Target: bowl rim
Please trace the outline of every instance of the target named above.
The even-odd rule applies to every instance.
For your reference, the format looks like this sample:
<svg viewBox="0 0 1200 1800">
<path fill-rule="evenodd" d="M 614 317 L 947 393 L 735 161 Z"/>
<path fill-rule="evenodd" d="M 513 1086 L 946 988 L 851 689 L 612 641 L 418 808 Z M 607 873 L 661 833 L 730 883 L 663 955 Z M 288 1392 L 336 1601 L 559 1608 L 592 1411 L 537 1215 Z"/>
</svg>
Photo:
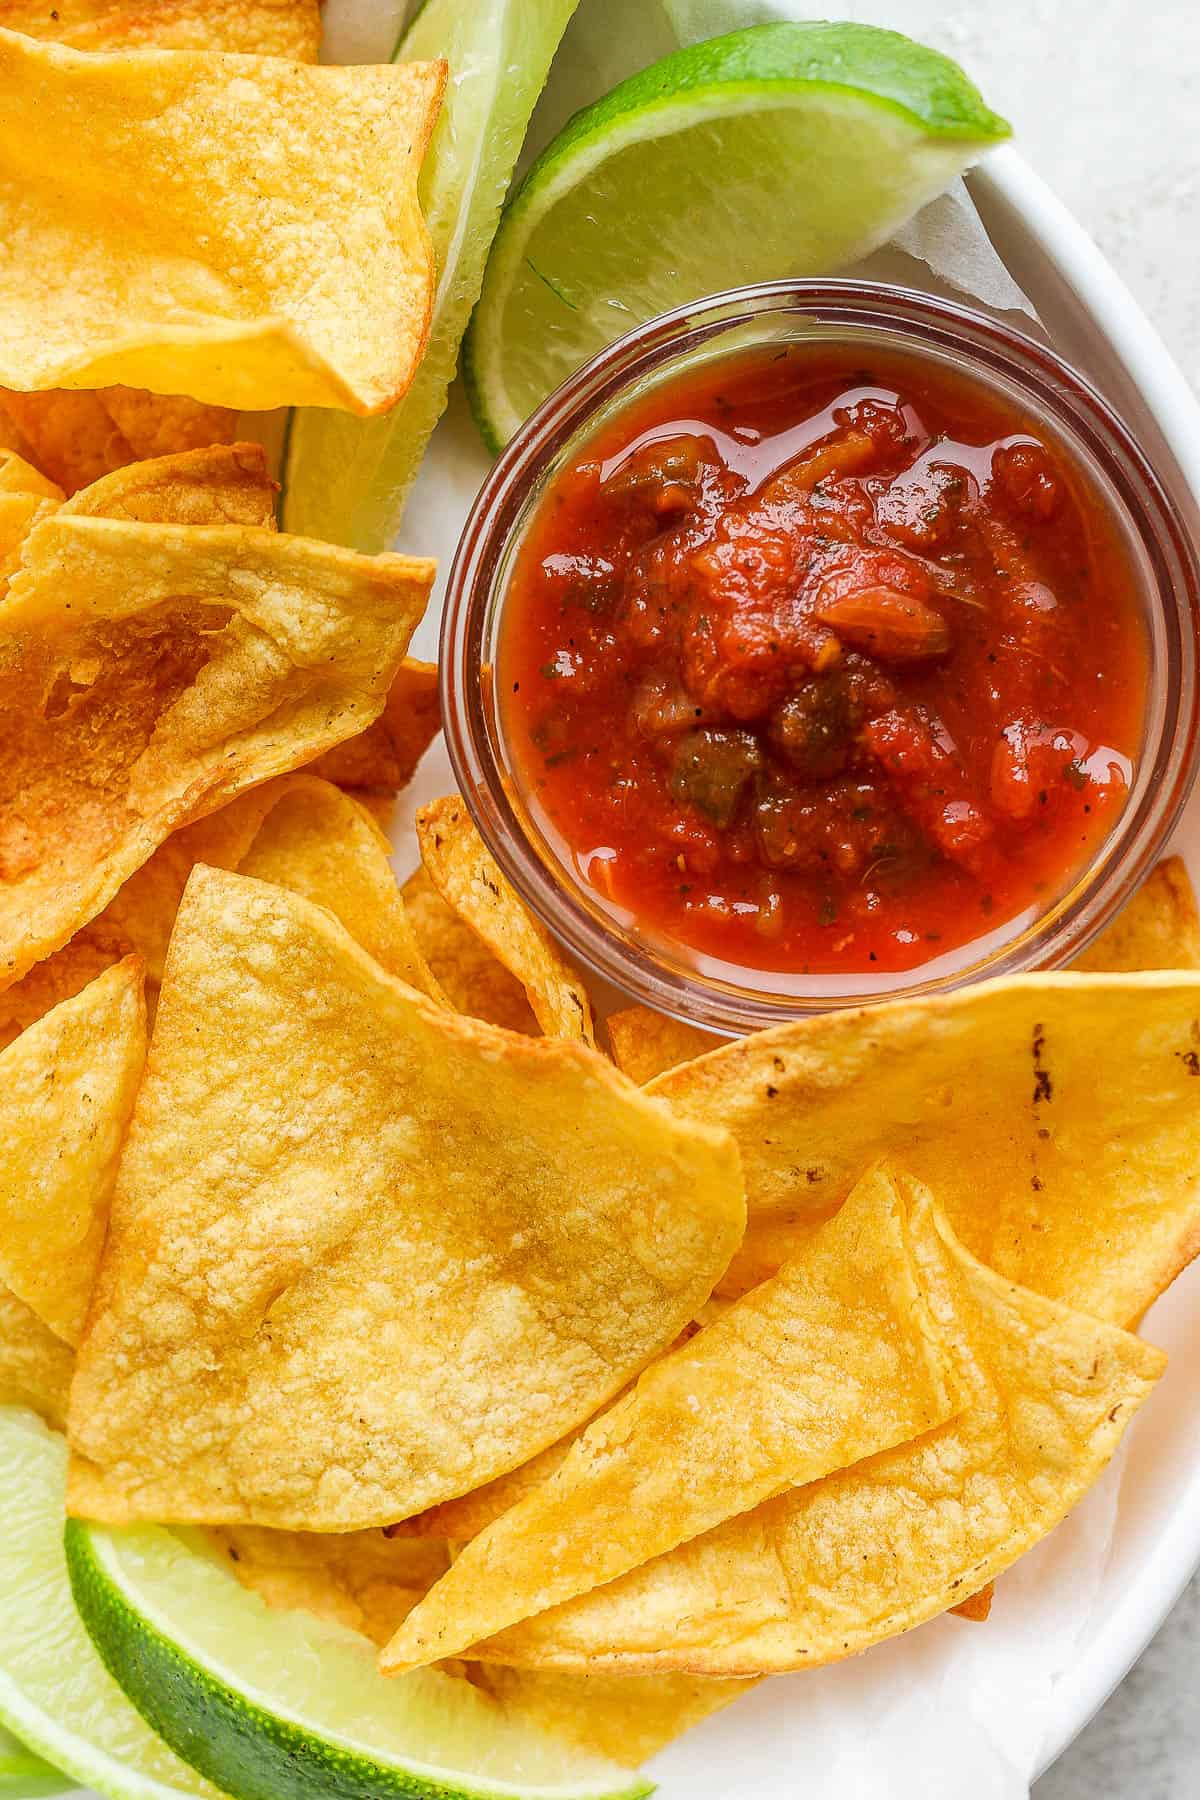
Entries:
<svg viewBox="0 0 1200 1800">
<path fill-rule="evenodd" d="M 1178 819 L 1200 764 L 1200 563 L 1172 498 L 1124 421 L 1090 380 L 1045 344 L 980 309 L 913 289 L 860 280 L 823 279 L 764 282 L 719 293 L 647 320 L 603 351 L 548 397 L 506 447 L 481 488 L 460 539 L 448 582 L 441 643 L 441 700 L 448 752 L 459 790 L 486 845 L 517 892 L 575 959 L 595 976 L 663 1014 L 736 1035 L 816 1012 L 945 992 L 989 978 L 1063 966 L 1107 925 L 1147 873 Z M 1114 490 L 1152 571 L 1147 601 L 1163 654 L 1152 658 L 1150 699 L 1158 727 L 1145 747 L 1134 796 L 1062 895 L 980 958 L 920 966 L 874 988 L 819 977 L 810 993 L 774 993 L 755 983 L 740 985 L 690 969 L 615 921 L 568 878 L 525 809 L 501 746 L 486 634 L 502 608 L 505 562 L 555 468 L 635 382 L 668 367 L 675 357 L 745 326 L 790 318 L 832 330 L 883 331 L 912 352 L 965 356 L 980 379 L 1016 385 Z"/>
</svg>

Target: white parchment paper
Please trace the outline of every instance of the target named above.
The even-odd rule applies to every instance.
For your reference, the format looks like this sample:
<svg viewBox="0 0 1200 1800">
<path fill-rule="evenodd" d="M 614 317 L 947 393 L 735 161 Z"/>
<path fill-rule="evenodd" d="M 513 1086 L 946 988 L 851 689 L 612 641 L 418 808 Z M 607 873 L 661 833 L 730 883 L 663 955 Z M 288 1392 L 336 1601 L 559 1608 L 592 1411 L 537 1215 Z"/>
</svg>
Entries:
<svg viewBox="0 0 1200 1800">
<path fill-rule="evenodd" d="M 1095 1490 L 1055 1534 L 1002 1578 L 986 1625 L 946 1617 L 839 1666 L 773 1679 L 688 1734 L 650 1766 L 666 1800 L 953 1800 L 1025 1800 L 1042 1755 L 1055 1688 L 1094 1625 L 1120 1507 L 1122 1455 Z M 526 155 L 535 153 L 573 113 L 639 67 L 683 43 L 770 18 L 828 17 L 827 9 L 777 0 L 581 0 L 531 127 Z M 848 273 L 964 297 L 1037 331 L 1035 312 L 989 242 L 963 183 L 922 211 L 891 244 Z M 414 488 L 397 548 L 439 556 L 442 573 L 435 601 L 414 642 L 414 654 L 436 657 L 442 584 L 469 508 L 490 463 L 457 390 Z M 388 56 L 405 8 L 393 0 L 328 0 L 328 60 L 356 61 Z M 406 874 L 418 861 L 410 824 L 418 804 L 450 789 L 453 780 L 439 740 L 400 803 L 393 835 L 397 870 Z M 840 14 L 888 23 L 886 6 L 839 6 Z"/>
</svg>

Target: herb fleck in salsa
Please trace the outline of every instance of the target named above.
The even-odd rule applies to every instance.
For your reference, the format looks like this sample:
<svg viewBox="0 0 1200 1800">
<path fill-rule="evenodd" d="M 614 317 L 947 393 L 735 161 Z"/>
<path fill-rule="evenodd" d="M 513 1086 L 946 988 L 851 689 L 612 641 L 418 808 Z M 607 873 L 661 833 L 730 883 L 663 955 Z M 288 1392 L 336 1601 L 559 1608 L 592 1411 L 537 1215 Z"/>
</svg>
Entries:
<svg viewBox="0 0 1200 1800">
<path fill-rule="evenodd" d="M 1039 424 L 968 377 L 931 363 L 823 345 L 728 358 L 654 391 L 605 427 L 551 486 L 521 550 L 506 605 L 498 678 L 504 726 L 521 784 L 586 881 L 637 918 L 640 928 L 741 968 L 789 974 L 907 970 L 992 932 L 1059 892 L 1108 831 L 1125 800 L 1142 727 L 1147 653 L 1133 573 L 1107 508 Z"/>
</svg>

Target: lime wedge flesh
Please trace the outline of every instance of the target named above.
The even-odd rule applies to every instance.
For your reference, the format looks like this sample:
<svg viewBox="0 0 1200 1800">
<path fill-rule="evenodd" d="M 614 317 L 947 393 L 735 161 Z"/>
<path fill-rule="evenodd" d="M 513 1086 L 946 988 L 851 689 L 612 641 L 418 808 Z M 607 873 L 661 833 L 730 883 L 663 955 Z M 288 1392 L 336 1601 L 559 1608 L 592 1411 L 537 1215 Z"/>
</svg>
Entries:
<svg viewBox="0 0 1200 1800">
<path fill-rule="evenodd" d="M 160 1741 L 106 1672 L 75 1610 L 63 1553 L 63 1508 L 67 1453 L 64 1439 L 23 1408 L 0 1406 L 0 1586 L 0 1721 L 36 1752 L 78 1782 L 119 1800 L 174 1800 L 180 1794 L 218 1800 L 215 1790 Z M 30 1795 L 54 1790 L 14 1785 L 12 1791 Z"/>
<path fill-rule="evenodd" d="M 343 1800 L 558 1800 L 633 1800 L 653 1789 L 602 1758 L 589 1756 L 514 1719 L 466 1680 L 424 1669 L 391 1681 L 377 1673 L 375 1647 L 349 1630 L 301 1613 L 272 1612 L 221 1566 L 196 1535 L 147 1525 L 114 1531 L 70 1520 L 66 1533 L 66 1554 L 77 1605 L 104 1662 L 135 1705 L 167 1742 L 236 1800 Z"/>
<path fill-rule="evenodd" d="M 29 1750 L 10 1733 L 0 1728 L 0 1795 L 17 1800 L 34 1800 L 38 1796 L 55 1794 L 70 1789 L 74 1783 Z"/>
<path fill-rule="evenodd" d="M 738 31 L 675 52 L 628 80 L 573 118 L 536 161 L 507 208 L 494 242 L 466 345 L 465 370 L 474 415 L 489 446 L 497 451 L 544 398 L 577 368 L 625 331 L 661 312 L 720 290 L 766 279 L 832 273 L 872 251 L 993 143 L 1010 134 L 955 63 L 899 34 L 857 24 L 773 23 Z"/>
<path fill-rule="evenodd" d="M 443 110 L 420 174 L 420 197 L 435 251 L 438 281 L 430 343 L 410 390 L 398 406 L 385 416 L 365 420 L 329 409 L 301 409 L 292 414 L 285 457 L 282 515 L 285 529 L 377 553 L 394 540 L 408 491 L 454 378 L 462 335 L 479 291 L 486 256 L 533 107 L 577 0 L 427 0 L 397 50 L 397 61 L 445 57 L 451 66 Z"/>
</svg>

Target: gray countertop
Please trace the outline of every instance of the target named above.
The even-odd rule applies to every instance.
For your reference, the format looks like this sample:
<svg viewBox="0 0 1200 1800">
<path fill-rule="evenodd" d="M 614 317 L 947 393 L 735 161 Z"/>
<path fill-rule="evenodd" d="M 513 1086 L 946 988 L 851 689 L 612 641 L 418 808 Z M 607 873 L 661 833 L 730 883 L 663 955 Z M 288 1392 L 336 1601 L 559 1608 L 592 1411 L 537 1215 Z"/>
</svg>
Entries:
<svg viewBox="0 0 1200 1800">
<path fill-rule="evenodd" d="M 1200 388 L 1200 0 L 966 0 L 949 6 L 936 0 L 891 0 L 891 4 L 856 6 L 855 15 L 922 35 L 962 61 L 992 104 L 1015 123 L 1019 146 L 1090 231 L 1157 325 L 1188 379 Z M 1131 1674 L 1072 1747 L 1035 1787 L 1034 1800 L 1196 1800 L 1200 1787 L 1200 1586 L 1197 1578 Z"/>
</svg>

